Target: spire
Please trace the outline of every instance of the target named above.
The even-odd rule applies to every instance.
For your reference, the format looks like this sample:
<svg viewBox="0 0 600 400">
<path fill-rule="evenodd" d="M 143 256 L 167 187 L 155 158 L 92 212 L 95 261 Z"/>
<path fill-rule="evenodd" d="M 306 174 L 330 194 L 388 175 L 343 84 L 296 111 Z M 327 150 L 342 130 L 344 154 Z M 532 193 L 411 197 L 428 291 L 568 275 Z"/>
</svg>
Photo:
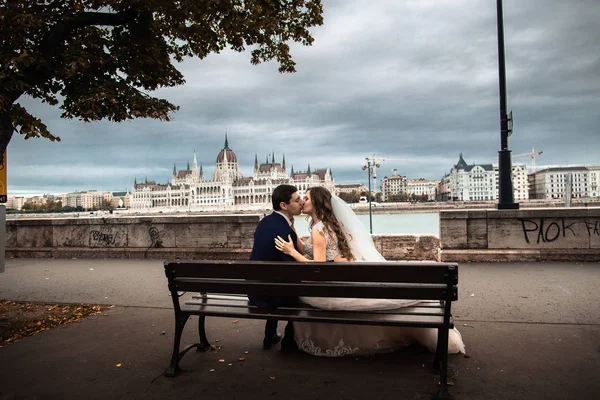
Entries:
<svg viewBox="0 0 600 400">
<path fill-rule="evenodd" d="M 275 155 L 273 150 L 272 157 L 272 164 L 274 167 L 275 161 Z"/>
<path fill-rule="evenodd" d="M 173 172 L 173 176 L 176 176 L 177 174 L 175 162 L 174 163 Z"/>
<path fill-rule="evenodd" d="M 463 153 L 461 152 L 460 154 L 458 163 L 455 165 L 455 169 L 460 170 L 460 169 L 464 169 L 468 166 L 463 157 Z"/>
<path fill-rule="evenodd" d="M 197 165 L 197 159 L 195 150 L 194 148 L 193 159 L 193 166 L 196 167 Z"/>
<path fill-rule="evenodd" d="M 203 176 L 203 167 L 201 162 L 200 166 L 200 170 L 199 174 L 202 178 Z"/>
<path fill-rule="evenodd" d="M 310 176 L 311 172 L 310 165 L 309 163 L 308 166 L 307 174 Z"/>
<path fill-rule="evenodd" d="M 147 184 L 148 183 L 147 176 L 145 178 L 145 183 Z"/>
<path fill-rule="evenodd" d="M 259 169 L 257 155 L 255 152 L 255 162 L 254 169 L 257 170 Z"/>
<path fill-rule="evenodd" d="M 269 164 L 269 156 L 267 153 L 266 160 L 266 164 Z"/>
<path fill-rule="evenodd" d="M 187 164 L 187 171 L 191 170 L 190 169 L 190 164 L 188 159 Z"/>
<path fill-rule="evenodd" d="M 286 170 L 285 159 L 285 154 L 283 154 L 282 165 L 282 167 L 284 171 Z"/>
<path fill-rule="evenodd" d="M 225 140 L 224 148 L 228 148 L 228 138 L 227 133 L 226 131 Z"/>
<path fill-rule="evenodd" d="M 137 184 L 137 178 L 134 178 L 134 188 Z"/>
<path fill-rule="evenodd" d="M 291 175 L 295 174 L 294 173 L 294 169 L 292 164 L 291 171 Z"/>
</svg>

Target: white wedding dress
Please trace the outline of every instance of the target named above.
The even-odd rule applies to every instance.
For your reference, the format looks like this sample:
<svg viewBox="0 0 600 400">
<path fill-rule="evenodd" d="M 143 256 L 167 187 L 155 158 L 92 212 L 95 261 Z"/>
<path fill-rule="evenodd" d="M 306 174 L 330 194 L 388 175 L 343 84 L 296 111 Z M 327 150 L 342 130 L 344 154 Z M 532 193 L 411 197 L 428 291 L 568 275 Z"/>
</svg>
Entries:
<svg viewBox="0 0 600 400">
<path fill-rule="evenodd" d="M 435 353 L 436 349 L 438 331 L 434 328 L 411 328 L 380 326 L 368 326 L 322 323 L 294 322 L 295 338 L 300 350 L 316 356 L 338 357 L 349 355 L 366 355 L 393 351 L 414 343 L 419 343 Z M 334 213 L 341 225 L 355 259 L 359 261 L 386 261 L 375 248 L 371 237 L 348 205 L 334 195 L 332 201 Z M 389 310 L 418 304 L 421 300 L 361 299 L 329 298 L 319 297 L 301 297 L 300 301 L 315 307 L 328 310 Z M 336 238 L 326 233 L 322 221 L 311 228 L 323 233 L 326 239 L 326 259 L 331 262 L 339 253 Z M 459 332 L 456 328 L 449 331 L 449 353 L 465 353 L 465 347 Z M 306 245 L 307 256 L 311 259 L 314 253 L 310 236 Z"/>
</svg>

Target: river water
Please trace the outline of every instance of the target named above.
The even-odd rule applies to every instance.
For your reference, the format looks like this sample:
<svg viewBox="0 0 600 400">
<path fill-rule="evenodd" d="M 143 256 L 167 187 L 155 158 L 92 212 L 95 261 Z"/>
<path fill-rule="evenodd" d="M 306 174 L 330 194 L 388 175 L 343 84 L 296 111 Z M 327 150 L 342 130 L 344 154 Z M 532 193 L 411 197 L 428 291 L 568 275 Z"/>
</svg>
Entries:
<svg viewBox="0 0 600 400">
<path fill-rule="evenodd" d="M 387 214 L 372 214 L 373 234 L 429 234 L 439 237 L 439 213 L 409 213 Z M 295 218 L 295 225 L 297 230 L 300 235 L 309 235 L 308 223 L 304 216 L 299 216 Z M 359 214 L 358 217 L 365 226 L 368 231 L 369 228 L 369 214 Z"/>
</svg>

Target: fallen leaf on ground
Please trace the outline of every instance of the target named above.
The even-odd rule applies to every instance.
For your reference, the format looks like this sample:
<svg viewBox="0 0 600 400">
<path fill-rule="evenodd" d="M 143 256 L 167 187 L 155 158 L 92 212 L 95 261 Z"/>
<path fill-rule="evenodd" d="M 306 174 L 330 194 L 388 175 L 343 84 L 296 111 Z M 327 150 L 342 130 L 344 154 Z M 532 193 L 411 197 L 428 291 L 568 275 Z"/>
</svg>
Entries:
<svg viewBox="0 0 600 400">
<path fill-rule="evenodd" d="M 220 363 L 224 363 L 226 361 L 224 359 L 220 359 L 218 360 Z"/>
<path fill-rule="evenodd" d="M 240 361 L 244 361 L 247 359 L 245 357 L 241 357 L 237 359 Z"/>
<path fill-rule="evenodd" d="M 275 380 L 277 378 L 275 376 L 271 376 L 269 377 L 271 380 Z"/>
<path fill-rule="evenodd" d="M 120 363 L 116 364 L 116 367 L 121 367 L 122 365 L 123 364 Z"/>
<path fill-rule="evenodd" d="M 236 323 L 240 321 L 237 320 L 233 320 L 232 323 Z"/>
</svg>

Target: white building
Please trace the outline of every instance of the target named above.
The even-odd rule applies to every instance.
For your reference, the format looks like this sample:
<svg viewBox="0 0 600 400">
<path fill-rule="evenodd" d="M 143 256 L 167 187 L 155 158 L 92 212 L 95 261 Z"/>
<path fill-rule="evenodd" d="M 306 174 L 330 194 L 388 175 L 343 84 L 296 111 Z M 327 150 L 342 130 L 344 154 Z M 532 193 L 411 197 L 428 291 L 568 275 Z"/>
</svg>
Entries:
<svg viewBox="0 0 600 400">
<path fill-rule="evenodd" d="M 381 181 L 380 190 L 382 194 L 382 201 L 399 201 L 407 199 L 407 181 L 406 176 L 399 175 L 394 174 L 394 175 L 389 177 L 385 176 Z"/>
<path fill-rule="evenodd" d="M 438 181 L 427 180 L 423 179 L 407 179 L 406 176 L 393 174 L 393 175 L 382 179 L 380 187 L 383 201 L 405 201 L 413 199 L 423 199 L 424 196 L 428 200 L 435 200 L 437 194 L 439 183 Z"/>
<path fill-rule="evenodd" d="M 131 195 L 131 209 L 137 210 L 160 209 L 175 209 L 195 211 L 226 210 L 263 210 L 271 207 L 271 194 L 275 187 L 284 183 L 296 186 L 301 196 L 312 186 L 324 186 L 334 194 L 335 183 L 329 168 L 312 170 L 309 165 L 307 171 L 295 172 L 292 167 L 289 176 L 284 155 L 281 163 L 275 162 L 275 155 L 268 156 L 264 164 L 259 164 L 256 154 L 252 177 L 244 177 L 239 167 L 237 155 L 229 148 L 227 135 L 224 146 L 217 156 L 215 169 L 210 180 L 205 178 L 202 163 L 199 168 L 195 152 L 191 169 L 188 162 L 187 169 L 177 171 L 175 164 L 170 183 L 160 184 L 146 179 L 144 183 L 135 183 Z"/>
<path fill-rule="evenodd" d="M 572 167 L 556 167 L 544 169 L 533 173 L 528 176 L 531 190 L 531 198 L 540 199 L 563 199 L 567 190 L 568 177 L 570 174 L 571 180 L 571 188 L 572 198 L 590 197 L 597 197 L 600 195 L 598 185 L 600 182 L 600 167 L 596 166 L 591 167 L 577 166 Z"/>
<path fill-rule="evenodd" d="M 6 203 L 6 208 L 8 209 L 21 210 L 26 201 L 25 197 L 17 196 L 19 197 L 9 196 Z"/>
<path fill-rule="evenodd" d="M 406 190 L 409 196 L 412 196 L 421 198 L 425 196 L 427 197 L 427 200 L 434 200 L 436 199 L 439 183 L 439 181 L 428 180 L 420 179 L 414 180 L 408 180 L 407 183 Z"/>
<path fill-rule="evenodd" d="M 57 198 L 62 202 L 62 207 L 80 207 L 86 210 L 101 208 L 105 203 L 110 204 L 112 197 L 112 192 L 98 192 L 94 190 L 84 192 L 72 192 L 65 195 L 59 195 Z"/>
<path fill-rule="evenodd" d="M 359 183 L 354 183 L 352 184 L 339 184 L 335 186 L 335 194 L 338 195 L 341 193 L 349 193 L 356 192 L 360 193 L 365 192 L 368 190 L 365 184 Z"/>
<path fill-rule="evenodd" d="M 461 152 L 457 164 L 451 169 L 450 173 L 444 176 L 439 185 L 440 196 L 444 200 L 462 201 L 485 200 L 497 200 L 499 189 L 499 176 L 497 164 L 476 164 L 468 165 L 465 161 Z M 521 163 L 514 163 L 512 166 L 512 172 L 514 196 L 515 201 L 523 200 L 527 200 L 529 196 L 527 173 L 526 165 Z"/>
<path fill-rule="evenodd" d="M 600 197 L 600 166 L 593 166 L 588 168 L 589 173 L 588 178 L 588 188 L 590 197 Z"/>
</svg>

